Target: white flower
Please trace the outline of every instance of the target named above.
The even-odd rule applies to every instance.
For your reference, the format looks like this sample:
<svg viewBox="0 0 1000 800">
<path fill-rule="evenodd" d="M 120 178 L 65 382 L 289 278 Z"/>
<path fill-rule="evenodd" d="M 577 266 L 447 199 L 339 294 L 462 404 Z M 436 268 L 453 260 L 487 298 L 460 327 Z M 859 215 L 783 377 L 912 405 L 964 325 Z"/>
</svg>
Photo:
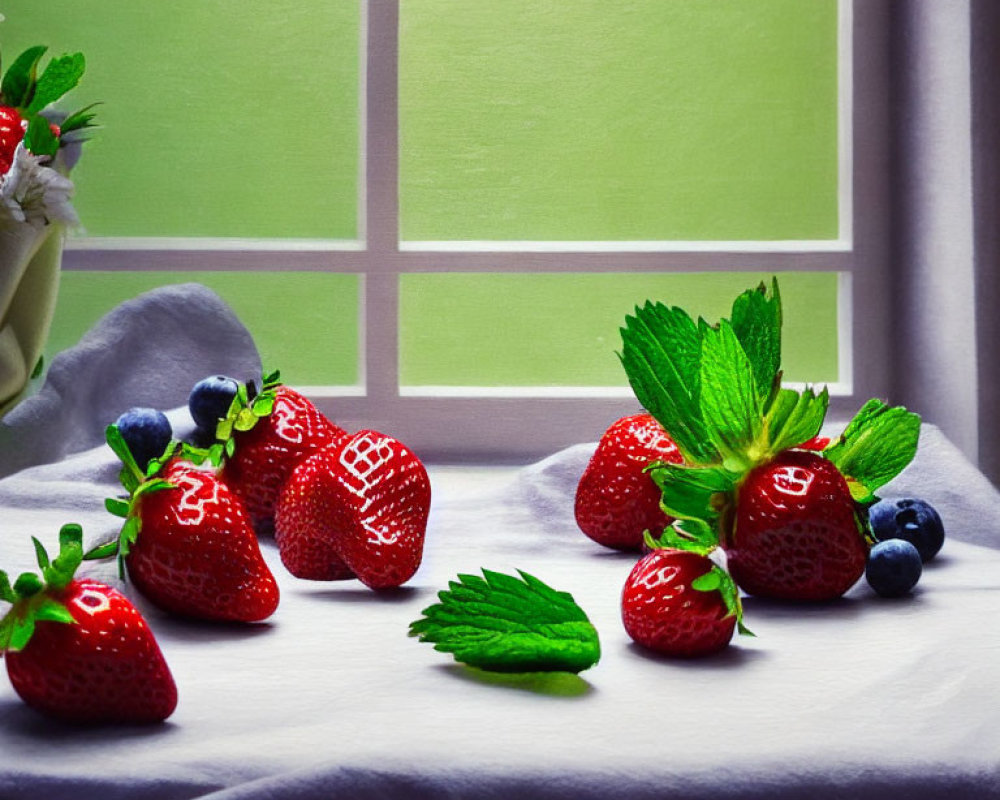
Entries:
<svg viewBox="0 0 1000 800">
<path fill-rule="evenodd" d="M 0 220 L 5 218 L 20 222 L 26 222 L 36 227 L 42 227 L 51 222 L 58 222 L 70 225 L 78 224 L 79 220 L 71 202 L 74 186 L 71 180 L 41 163 L 44 157 L 32 155 L 21 142 L 17 147 L 10 170 L 0 179 Z"/>
</svg>

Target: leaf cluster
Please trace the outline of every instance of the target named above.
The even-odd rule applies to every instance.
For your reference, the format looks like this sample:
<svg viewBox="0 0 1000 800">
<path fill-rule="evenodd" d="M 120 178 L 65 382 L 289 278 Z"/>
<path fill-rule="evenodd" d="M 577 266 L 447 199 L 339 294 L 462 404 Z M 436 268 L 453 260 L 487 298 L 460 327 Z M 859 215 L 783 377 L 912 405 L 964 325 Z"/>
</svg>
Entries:
<svg viewBox="0 0 1000 800">
<path fill-rule="evenodd" d="M 84 55 L 78 52 L 51 58 L 39 73 L 41 61 L 48 49 L 41 44 L 25 49 L 4 71 L 0 80 L 0 105 L 15 108 L 29 124 L 24 138 L 25 148 L 35 155 L 55 155 L 61 143 L 61 138 L 52 133 L 47 119 L 40 113 L 78 85 L 85 71 L 86 63 Z M 75 131 L 82 131 L 94 127 L 96 102 L 70 114 L 60 124 L 60 135 Z"/>
</svg>

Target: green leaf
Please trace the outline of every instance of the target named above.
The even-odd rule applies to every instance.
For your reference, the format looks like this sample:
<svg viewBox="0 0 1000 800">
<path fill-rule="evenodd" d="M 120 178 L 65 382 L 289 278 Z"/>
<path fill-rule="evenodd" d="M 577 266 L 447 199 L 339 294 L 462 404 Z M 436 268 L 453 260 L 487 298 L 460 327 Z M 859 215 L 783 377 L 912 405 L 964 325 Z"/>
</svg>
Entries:
<svg viewBox="0 0 1000 800">
<path fill-rule="evenodd" d="M 269 392 L 265 392 L 257 396 L 254 400 L 251 409 L 254 416 L 259 417 L 269 416 L 272 413 L 275 401 L 275 395 Z"/>
<path fill-rule="evenodd" d="M 860 484 L 872 493 L 899 474 L 912 460 L 916 453 L 920 430 L 921 421 L 918 415 L 900 406 L 892 407 L 877 399 L 871 399 L 863 406 L 851 421 L 837 442 L 823 452 L 844 475 Z"/>
<path fill-rule="evenodd" d="M 23 649 L 27 644 L 33 635 L 35 627 L 35 619 L 32 614 L 28 613 L 23 615 L 13 615 L 12 622 L 13 623 L 7 648 L 12 651 L 17 652 Z"/>
<path fill-rule="evenodd" d="M 59 150 L 59 139 L 51 132 L 49 120 L 37 114 L 31 117 L 24 138 L 24 146 L 28 151 L 37 156 L 54 156 Z"/>
<path fill-rule="evenodd" d="M 26 572 L 18 576 L 14 583 L 13 588 L 15 594 L 20 598 L 29 598 L 39 593 L 44 589 L 44 585 L 41 579 L 35 574 Z"/>
<path fill-rule="evenodd" d="M 6 71 L 0 84 L 0 94 L 5 105 L 21 108 L 27 107 L 35 90 L 38 63 L 48 48 L 44 46 L 34 46 L 21 53 Z"/>
<path fill-rule="evenodd" d="M 769 453 L 777 453 L 805 442 L 817 435 L 822 427 L 829 405 L 829 390 L 825 386 L 818 396 L 809 387 L 800 393 L 793 390 L 782 388 L 774 399 L 764 421 L 767 439 Z"/>
<path fill-rule="evenodd" d="M 18 600 L 17 596 L 12 587 L 8 576 L 6 572 L 0 570 L 0 600 L 13 604 Z"/>
<path fill-rule="evenodd" d="M 751 364 L 728 320 L 722 320 L 717 327 L 703 326 L 701 365 L 701 412 L 709 437 L 723 457 L 723 463 L 730 471 L 739 472 L 748 466 L 747 452 L 763 431 L 763 405 L 757 390 Z"/>
<path fill-rule="evenodd" d="M 707 463 L 717 460 L 718 455 L 706 436 L 699 403 L 700 385 L 699 361 L 701 349 L 701 334 L 692 319 L 681 309 L 648 302 L 643 307 L 635 307 L 634 316 L 626 317 L 625 326 L 621 331 L 623 350 L 619 356 L 636 397 L 645 409 L 661 423 L 690 462 Z"/>
<path fill-rule="evenodd" d="M 720 593 L 728 611 L 728 616 L 735 616 L 736 618 L 738 632 L 742 635 L 755 636 L 743 623 L 743 610 L 738 588 L 730 574 L 720 566 L 714 564 L 710 571 L 692 581 L 691 586 L 694 590 L 707 592 L 716 591 Z"/>
<path fill-rule="evenodd" d="M 42 570 L 44 570 L 49 567 L 50 561 L 47 553 L 44 547 L 36 537 L 32 537 L 32 542 L 35 550 L 37 563 Z"/>
<path fill-rule="evenodd" d="M 33 380 L 41 376 L 43 374 L 45 366 L 45 360 L 44 356 L 40 356 L 33 369 L 29 378 Z"/>
<path fill-rule="evenodd" d="M 129 515 L 130 505 L 127 501 L 117 498 L 105 498 L 105 507 L 109 512 L 118 517 L 125 518 Z"/>
<path fill-rule="evenodd" d="M 64 604 L 50 597 L 44 597 L 40 603 L 34 608 L 34 616 L 36 621 L 47 621 L 73 624 L 75 621 L 68 609 Z"/>
<path fill-rule="evenodd" d="M 114 540 L 96 546 L 89 551 L 83 556 L 84 560 L 101 560 L 117 555 L 119 548 L 119 541 L 116 537 Z"/>
<path fill-rule="evenodd" d="M 38 112 L 78 85 L 86 66 L 83 54 L 79 53 L 67 54 L 51 60 L 38 79 L 33 97 L 28 108 L 28 112 Z"/>
<path fill-rule="evenodd" d="M 739 477 L 721 466 L 710 466 L 700 467 L 657 462 L 648 467 L 647 471 L 662 493 L 660 504 L 665 513 L 677 519 L 703 523 L 703 525 L 688 526 L 677 532 L 665 531 L 668 539 L 662 546 L 674 546 L 680 549 L 694 549 L 690 547 L 683 547 L 673 538 L 678 532 L 687 539 L 694 539 L 699 546 L 710 549 L 718 543 L 716 530 L 719 512 L 727 494 L 733 490 Z"/>
<path fill-rule="evenodd" d="M 436 650 L 453 654 L 456 660 L 482 669 L 501 672 L 567 671 L 577 673 L 594 665 L 601 655 L 597 631 L 569 593 L 556 591 L 535 577 L 519 570 L 520 578 L 484 569 L 483 576 L 460 574 L 457 580 L 449 582 L 449 589 L 438 594 L 439 603 L 424 609 L 422 618 L 410 624 L 410 634 L 433 644 Z"/>
<path fill-rule="evenodd" d="M 131 482 L 130 475 L 137 482 L 141 482 L 145 476 L 143 472 L 139 467 L 120 432 L 116 425 L 112 424 L 106 427 L 105 434 L 106 442 L 118 458 L 122 461 L 124 468 L 119 477 L 123 485 L 131 494 L 135 487 L 127 485 Z"/>
<path fill-rule="evenodd" d="M 773 278 L 770 298 L 764 283 L 739 295 L 733 303 L 731 320 L 734 332 L 750 362 L 755 383 L 762 405 L 780 380 L 782 311 L 777 279 Z"/>
</svg>

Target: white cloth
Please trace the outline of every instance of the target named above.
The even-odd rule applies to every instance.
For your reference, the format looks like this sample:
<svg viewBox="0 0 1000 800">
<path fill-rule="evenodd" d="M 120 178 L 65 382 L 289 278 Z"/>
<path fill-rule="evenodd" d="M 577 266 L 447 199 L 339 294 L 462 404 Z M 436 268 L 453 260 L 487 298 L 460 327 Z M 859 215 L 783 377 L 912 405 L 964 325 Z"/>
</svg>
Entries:
<svg viewBox="0 0 1000 800">
<path fill-rule="evenodd" d="M 297 580 L 284 570 L 270 539 L 262 543 L 283 595 L 272 619 L 257 625 L 215 625 L 169 618 L 125 587 L 149 620 L 179 687 L 179 706 L 166 724 L 144 728 L 76 729 L 53 723 L 24 706 L 0 676 L 0 799 L 181 799 L 455 798 L 567 800 L 607 798 L 877 800 L 1000 799 L 1000 637 L 1000 495 L 934 427 L 926 426 L 916 460 L 884 494 L 923 496 L 940 510 L 949 538 L 910 598 L 881 600 L 862 582 L 838 602 L 807 607 L 746 600 L 746 621 L 758 638 L 740 638 L 719 656 L 687 663 L 650 656 L 629 641 L 619 619 L 619 593 L 635 557 L 604 550 L 577 531 L 573 517 L 574 488 L 595 445 L 581 443 L 526 468 L 429 466 L 433 495 L 423 566 L 404 589 L 379 595 L 354 582 L 319 583 Z M 117 493 L 115 456 L 99 442 L 108 417 L 148 396 L 149 386 L 124 374 L 122 386 L 94 386 L 106 372 L 88 376 L 98 350 L 85 349 L 53 366 L 51 390 L 25 403 L 0 448 L 0 502 L 0 566 L 13 574 L 34 566 L 30 535 L 51 546 L 62 523 L 80 522 L 90 543 L 112 536 L 118 521 L 103 508 L 103 498 Z M 522 569 L 573 595 L 599 630 L 601 662 L 579 675 L 494 676 L 459 666 L 449 657 L 407 636 L 408 626 L 456 574 L 485 568 L 506 572 Z M 184 378 L 181 398 L 204 365 L 204 351 L 189 364 L 169 350 L 166 373 Z M 44 456 L 10 451 L 31 430 Z M 193 426 L 184 407 L 169 414 L 181 436 Z M 230 356 L 253 360 L 252 343 L 231 348 Z M 115 582 L 113 566 L 88 564 L 87 569 Z"/>
</svg>

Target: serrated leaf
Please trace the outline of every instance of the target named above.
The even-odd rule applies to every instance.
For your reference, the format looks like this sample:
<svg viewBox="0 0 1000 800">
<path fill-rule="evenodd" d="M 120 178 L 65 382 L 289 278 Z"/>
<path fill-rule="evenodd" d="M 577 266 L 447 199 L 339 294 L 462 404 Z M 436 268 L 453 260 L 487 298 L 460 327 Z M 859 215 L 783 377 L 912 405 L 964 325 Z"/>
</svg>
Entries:
<svg viewBox="0 0 1000 800">
<path fill-rule="evenodd" d="M 701 383 L 700 407 L 707 434 L 723 457 L 723 463 L 730 471 L 739 472 L 747 466 L 747 452 L 759 437 L 763 428 L 763 405 L 757 390 L 752 366 L 733 330 L 732 325 L 726 320 L 721 320 L 717 327 L 706 327 L 703 332 L 700 369 Z"/>
<path fill-rule="evenodd" d="M 920 416 L 900 406 L 892 407 L 877 399 L 871 399 L 864 405 L 850 422 L 838 441 L 823 452 L 845 476 L 852 478 L 872 493 L 899 474 L 912 460 L 916 453 L 921 423 Z"/>
<path fill-rule="evenodd" d="M 647 468 L 649 475 L 662 492 L 661 506 L 668 515 L 680 519 L 700 520 L 712 525 L 719 515 L 715 496 L 731 492 L 740 476 L 720 466 L 699 467 L 657 462 Z"/>
<path fill-rule="evenodd" d="M 689 462 L 708 463 L 718 458 L 706 435 L 699 404 L 700 384 L 699 362 L 701 346 L 699 329 L 683 309 L 647 302 L 644 306 L 635 308 L 634 316 L 628 316 L 621 331 L 623 349 L 619 356 L 636 397 L 645 409 L 665 427 Z"/>
<path fill-rule="evenodd" d="M 483 577 L 463 573 L 438 595 L 440 602 L 425 609 L 421 618 L 410 624 L 410 634 L 433 644 L 437 650 L 450 653 L 459 661 L 482 669 L 503 672 L 565 671 L 579 672 L 590 667 L 600 658 L 600 648 L 596 630 L 568 593 L 556 591 L 535 577 L 519 571 L 521 579 L 483 568 Z"/>
<path fill-rule="evenodd" d="M 805 442 L 817 435 L 822 427 L 829 405 L 829 392 L 825 386 L 818 396 L 808 387 L 799 393 L 789 389 L 781 389 L 771 404 L 764 422 L 770 452 L 777 453 Z"/>
<path fill-rule="evenodd" d="M 748 290 L 737 297 L 732 306 L 731 320 L 734 332 L 750 362 L 756 386 L 762 405 L 776 386 L 780 376 L 782 311 L 777 279 L 773 278 L 770 297 L 763 282 L 755 289 Z"/>
<path fill-rule="evenodd" d="M 17 108 L 23 108 L 29 104 L 36 85 L 37 75 L 37 65 L 48 48 L 40 45 L 29 48 L 20 54 L 6 71 L 0 84 L 0 94 L 5 105 Z"/>
<path fill-rule="evenodd" d="M 83 54 L 78 52 L 54 58 L 49 62 L 38 79 L 33 97 L 28 108 L 29 113 L 40 111 L 48 105 L 56 101 L 66 93 L 77 86 L 85 70 L 86 63 Z"/>
</svg>

